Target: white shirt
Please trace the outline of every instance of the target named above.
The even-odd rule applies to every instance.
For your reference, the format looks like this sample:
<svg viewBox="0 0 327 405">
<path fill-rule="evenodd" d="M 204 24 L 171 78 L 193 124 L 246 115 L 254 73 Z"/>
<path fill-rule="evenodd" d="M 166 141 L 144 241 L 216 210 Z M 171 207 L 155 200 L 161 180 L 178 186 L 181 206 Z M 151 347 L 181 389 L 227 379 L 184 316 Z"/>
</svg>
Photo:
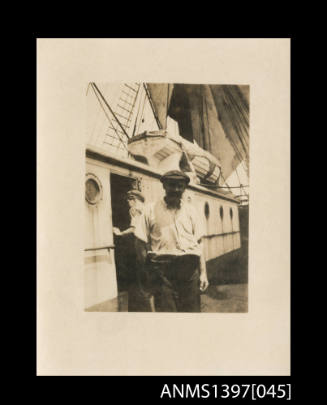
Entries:
<svg viewBox="0 0 327 405">
<path fill-rule="evenodd" d="M 130 226 L 132 226 L 134 227 L 143 211 L 144 205 L 145 204 L 137 199 L 136 199 L 133 206 L 129 209 L 130 221 Z"/>
<path fill-rule="evenodd" d="M 182 200 L 180 209 L 174 209 L 168 208 L 164 200 L 162 199 L 154 203 L 149 204 L 145 206 L 142 215 L 138 216 L 138 220 L 134 224 L 135 228 L 134 235 L 150 245 L 151 251 L 157 254 L 172 254 L 176 255 L 193 254 L 200 256 L 202 253 L 202 245 L 199 243 L 204 233 L 199 220 L 199 216 L 195 208 L 188 202 Z"/>
</svg>

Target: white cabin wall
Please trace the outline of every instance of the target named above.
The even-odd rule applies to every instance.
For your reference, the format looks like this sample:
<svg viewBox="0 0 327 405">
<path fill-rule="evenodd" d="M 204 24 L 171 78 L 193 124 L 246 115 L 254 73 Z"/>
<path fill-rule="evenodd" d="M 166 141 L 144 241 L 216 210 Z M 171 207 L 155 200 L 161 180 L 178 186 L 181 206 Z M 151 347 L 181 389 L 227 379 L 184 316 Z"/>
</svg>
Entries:
<svg viewBox="0 0 327 405">
<path fill-rule="evenodd" d="M 208 203 L 209 209 L 209 215 L 207 220 L 208 226 L 208 234 L 210 235 L 214 235 L 216 234 L 215 225 L 215 202 L 212 198 L 208 196 L 209 198 L 205 199 L 205 201 L 203 205 L 203 214 L 204 216 L 205 204 Z M 208 246 L 208 260 L 212 259 L 216 253 L 215 245 L 216 243 L 216 236 L 212 236 L 207 240 Z"/>
<path fill-rule="evenodd" d="M 236 249 L 240 248 L 241 246 L 240 230 L 239 219 L 239 210 L 237 206 L 236 206 L 234 207 L 233 208 L 233 220 L 232 218 L 233 230 L 234 232 L 238 232 L 232 235 L 233 237 L 233 248 Z"/>
<path fill-rule="evenodd" d="M 102 167 L 91 161 L 87 161 L 86 166 L 86 173 L 90 173 L 96 176 L 100 181 L 102 188 L 102 198 L 97 205 L 91 205 L 85 199 L 85 227 L 85 249 L 96 248 L 113 245 L 113 239 L 111 217 L 111 203 L 110 190 L 109 171 Z M 102 249 L 98 250 L 85 251 L 84 255 L 85 269 L 84 267 L 85 293 L 85 309 L 113 298 L 117 296 L 117 284 L 113 250 Z"/>
<path fill-rule="evenodd" d="M 233 231 L 240 231 L 239 220 L 239 211 L 237 206 L 233 206 L 233 217 L 232 221 L 233 225 Z"/>
<path fill-rule="evenodd" d="M 222 205 L 223 207 L 224 212 L 223 219 L 223 231 L 225 235 L 224 236 L 224 253 L 227 253 L 233 250 L 233 236 L 230 234 L 225 234 L 232 232 L 232 224 L 229 209 L 230 211 L 230 204 L 224 202 Z"/>
<path fill-rule="evenodd" d="M 221 235 L 223 232 L 223 228 L 222 221 L 220 215 L 220 211 L 221 201 L 216 201 L 215 203 L 215 207 L 213 215 L 214 216 L 216 225 L 215 232 L 217 235 Z M 215 249 L 217 253 L 216 254 L 220 256 L 220 255 L 224 254 L 224 237 L 222 236 L 217 236 L 215 239 L 214 249 Z"/>
<path fill-rule="evenodd" d="M 230 232 L 239 232 L 239 225 L 235 223 L 238 219 L 238 208 L 237 204 L 230 202 L 226 202 L 210 196 L 202 196 L 199 198 L 200 212 L 204 219 L 206 224 L 207 236 L 205 239 L 205 257 L 207 261 L 236 249 L 240 248 L 240 238 L 239 233 L 235 234 Z M 205 220 L 204 210 L 205 202 L 208 202 L 209 206 L 209 216 L 208 220 Z M 220 207 L 223 207 L 224 213 L 223 220 L 220 216 Z M 231 220 L 229 211 L 231 207 L 233 210 L 233 221 Z M 233 225 L 232 227 L 232 221 L 235 226 L 235 230 Z"/>
<path fill-rule="evenodd" d="M 203 226 L 205 236 L 203 244 L 204 246 L 204 253 L 206 261 L 213 259 L 223 254 L 227 253 L 240 247 L 239 239 L 240 240 L 239 234 L 233 234 L 225 235 L 226 232 L 239 231 L 239 225 L 235 224 L 235 230 L 228 210 L 231 208 L 233 209 L 233 224 L 239 219 L 238 218 L 238 208 L 237 204 L 230 202 L 205 194 L 189 191 L 192 201 L 196 208 Z M 209 216 L 206 220 L 205 213 L 205 203 L 207 202 L 209 206 Z M 220 216 L 220 208 L 222 205 L 224 212 L 223 221 Z"/>
<path fill-rule="evenodd" d="M 220 205 L 222 205 L 224 210 L 223 223 L 223 229 L 224 233 L 231 232 L 232 232 L 232 223 L 230 215 L 230 209 L 231 205 L 229 203 L 225 202 Z"/>
<path fill-rule="evenodd" d="M 214 200 L 213 205 L 212 215 L 212 219 L 214 223 L 214 229 L 213 233 L 217 235 L 221 235 L 223 231 L 222 222 L 220 217 L 219 208 L 220 210 L 221 201 L 219 200 Z M 217 236 L 213 239 L 213 250 L 216 251 L 216 255 L 222 255 L 224 252 L 224 241 L 222 236 Z"/>
</svg>

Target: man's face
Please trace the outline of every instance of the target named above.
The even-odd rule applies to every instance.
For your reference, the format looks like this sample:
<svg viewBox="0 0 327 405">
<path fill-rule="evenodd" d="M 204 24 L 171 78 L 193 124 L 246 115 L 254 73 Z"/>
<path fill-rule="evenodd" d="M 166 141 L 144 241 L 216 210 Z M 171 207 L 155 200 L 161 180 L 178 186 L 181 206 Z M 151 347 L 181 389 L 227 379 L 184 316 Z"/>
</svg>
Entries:
<svg viewBox="0 0 327 405">
<path fill-rule="evenodd" d="M 127 201 L 129 205 L 130 208 L 134 206 L 135 206 L 135 201 L 136 203 L 135 197 L 131 196 L 130 195 L 127 199 Z"/>
<path fill-rule="evenodd" d="M 171 200 L 175 200 L 179 201 L 181 199 L 184 192 L 186 188 L 186 183 L 184 180 L 180 180 L 168 179 L 164 181 L 163 186 L 165 190 L 167 198 Z"/>
</svg>

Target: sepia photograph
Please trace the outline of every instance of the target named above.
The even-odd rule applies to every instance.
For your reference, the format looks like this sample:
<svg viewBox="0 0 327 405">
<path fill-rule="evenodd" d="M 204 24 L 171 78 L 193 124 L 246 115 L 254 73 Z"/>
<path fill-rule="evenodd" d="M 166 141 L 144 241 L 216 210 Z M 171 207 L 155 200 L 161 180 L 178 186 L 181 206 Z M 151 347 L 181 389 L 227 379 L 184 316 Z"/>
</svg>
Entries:
<svg viewBox="0 0 327 405">
<path fill-rule="evenodd" d="M 249 110 L 250 90 L 248 85 L 222 85 L 167 83 L 100 83 L 90 82 L 86 88 L 87 108 L 87 126 L 85 200 L 86 227 L 85 232 L 85 311 L 172 312 L 248 312 L 248 219 L 249 197 Z"/>
<path fill-rule="evenodd" d="M 290 375 L 290 39 L 284 38 L 37 38 L 37 375 L 152 376 L 259 376 Z"/>
</svg>

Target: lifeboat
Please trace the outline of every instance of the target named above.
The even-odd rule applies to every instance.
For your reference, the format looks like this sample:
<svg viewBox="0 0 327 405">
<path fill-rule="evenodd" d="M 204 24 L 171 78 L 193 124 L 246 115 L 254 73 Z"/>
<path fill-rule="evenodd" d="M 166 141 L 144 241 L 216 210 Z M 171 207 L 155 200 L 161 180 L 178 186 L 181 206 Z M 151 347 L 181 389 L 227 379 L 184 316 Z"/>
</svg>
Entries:
<svg viewBox="0 0 327 405">
<path fill-rule="evenodd" d="M 147 131 L 135 136 L 128 141 L 128 149 L 130 154 L 137 160 L 142 161 L 155 168 L 162 171 L 175 170 L 182 170 L 186 172 L 195 172 L 196 176 L 203 182 L 213 183 L 217 183 L 221 172 L 221 165 L 217 158 L 197 145 L 188 141 L 180 136 L 170 134 L 164 129 L 159 131 Z"/>
</svg>

